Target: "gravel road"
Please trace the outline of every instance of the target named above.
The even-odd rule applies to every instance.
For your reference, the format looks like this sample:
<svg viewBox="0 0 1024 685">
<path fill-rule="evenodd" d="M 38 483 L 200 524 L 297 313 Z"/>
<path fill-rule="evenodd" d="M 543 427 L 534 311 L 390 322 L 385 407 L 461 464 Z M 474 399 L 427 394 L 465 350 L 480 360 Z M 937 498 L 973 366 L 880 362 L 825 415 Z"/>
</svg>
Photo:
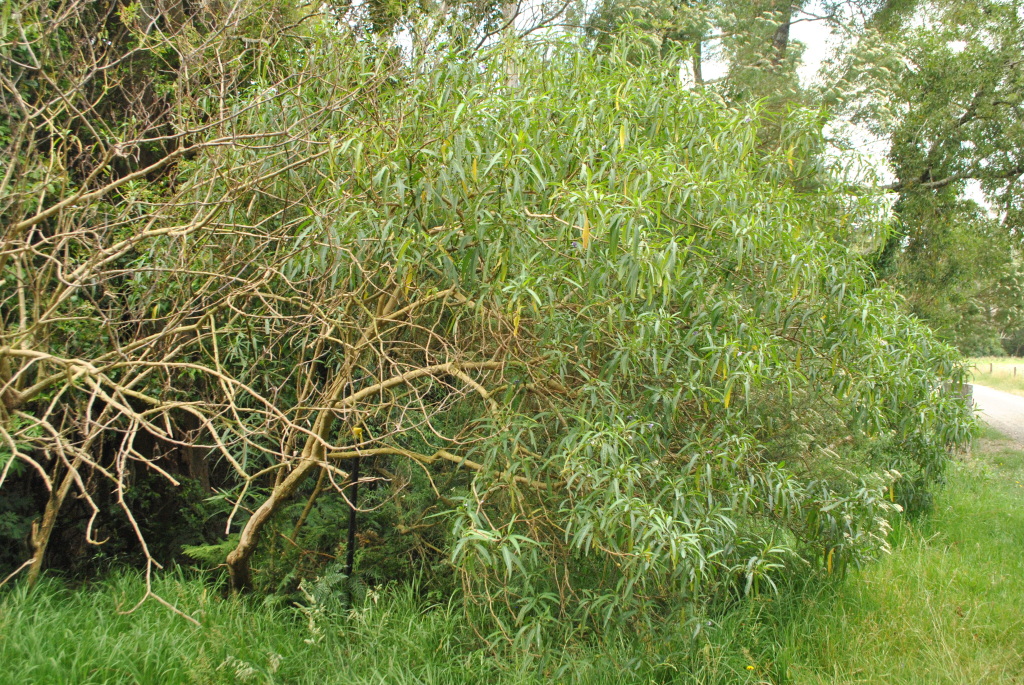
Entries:
<svg viewBox="0 0 1024 685">
<path fill-rule="evenodd" d="M 980 385 L 973 384 L 973 396 L 976 408 L 980 413 L 980 418 L 997 430 L 1024 445 L 1024 397 L 1019 396 Z"/>
</svg>

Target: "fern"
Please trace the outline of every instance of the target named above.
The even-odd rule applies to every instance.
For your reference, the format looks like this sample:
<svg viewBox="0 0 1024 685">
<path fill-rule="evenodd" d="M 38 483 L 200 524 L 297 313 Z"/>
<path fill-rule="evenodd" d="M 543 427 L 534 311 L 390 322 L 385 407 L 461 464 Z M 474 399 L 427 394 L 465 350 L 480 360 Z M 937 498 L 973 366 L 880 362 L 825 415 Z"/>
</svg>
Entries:
<svg viewBox="0 0 1024 685">
<path fill-rule="evenodd" d="M 237 545 L 239 534 L 232 534 L 222 541 L 215 544 L 193 546 L 189 545 L 183 546 L 182 551 L 185 555 L 194 560 L 200 562 L 204 565 L 211 568 L 224 564 L 227 556 Z"/>
</svg>

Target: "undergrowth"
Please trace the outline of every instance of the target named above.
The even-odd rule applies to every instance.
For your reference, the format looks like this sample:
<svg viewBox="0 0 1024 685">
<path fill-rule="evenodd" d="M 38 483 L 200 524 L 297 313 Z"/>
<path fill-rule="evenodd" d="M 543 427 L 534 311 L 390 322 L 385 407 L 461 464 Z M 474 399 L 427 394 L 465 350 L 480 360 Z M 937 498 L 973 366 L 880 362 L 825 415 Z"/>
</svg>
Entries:
<svg viewBox="0 0 1024 685">
<path fill-rule="evenodd" d="M 18 584 L 0 594 L 0 681 L 15 683 L 623 683 L 1024 683 L 1024 480 L 1024 451 L 990 431 L 976 445 L 973 455 L 957 461 L 929 516 L 898 525 L 891 535 L 893 553 L 880 562 L 849 574 L 844 582 L 810 573 L 771 597 L 765 595 L 720 606 L 698 617 L 678 615 L 645 632 L 622 629 L 603 635 L 583 635 L 566 625 L 558 644 L 532 654 L 487 645 L 473 630 L 484 618 L 466 615 L 460 605 L 417 594 L 412 584 L 368 591 L 356 611 L 332 594 L 333 584 L 302 586 L 302 600 L 293 604 L 225 595 L 205 579 L 176 571 L 156 580 L 158 592 L 203 623 L 199 628 L 152 602 L 126 615 L 142 591 L 142 580 L 132 572 L 116 574 L 98 583 L 72 589 L 51 578 L 32 591 Z"/>
</svg>

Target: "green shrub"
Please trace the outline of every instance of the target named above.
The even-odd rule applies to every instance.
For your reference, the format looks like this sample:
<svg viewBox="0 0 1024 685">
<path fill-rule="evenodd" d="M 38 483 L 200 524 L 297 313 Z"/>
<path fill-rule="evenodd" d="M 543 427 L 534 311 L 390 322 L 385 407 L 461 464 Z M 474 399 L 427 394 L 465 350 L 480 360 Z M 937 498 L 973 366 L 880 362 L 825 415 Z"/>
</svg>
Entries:
<svg viewBox="0 0 1024 685">
<path fill-rule="evenodd" d="M 469 601 L 487 605 L 494 635 L 531 644 L 567 618 L 589 630 L 669 613 L 718 597 L 766 592 L 801 567 L 837 574 L 886 548 L 886 532 L 900 502 L 922 503 L 954 447 L 968 438 L 973 422 L 959 395 L 944 389 L 964 379 L 958 355 L 910 316 L 847 245 L 876 216 L 870 200 L 849 197 L 819 155 L 823 144 L 814 113 L 762 114 L 680 86 L 674 61 L 616 46 L 598 54 L 569 43 L 498 45 L 474 57 L 437 55 L 403 65 L 311 18 L 287 50 L 270 51 L 247 87 L 208 92 L 182 106 L 183 128 L 211 136 L 176 165 L 160 203 L 131 199 L 80 218 L 85 229 L 68 237 L 84 277 L 63 287 L 57 319 L 37 322 L 39 330 L 73 321 L 106 321 L 126 338 L 114 345 L 103 325 L 41 339 L 54 394 L 33 398 L 41 426 L 78 415 L 84 423 L 34 435 L 29 459 L 59 482 L 64 466 L 38 454 L 85 454 L 99 433 L 124 436 L 102 464 L 82 459 L 72 466 L 119 490 L 132 487 L 127 459 L 156 469 L 185 441 L 204 455 L 241 536 L 225 559 L 233 586 L 292 589 L 344 550 L 352 465 L 360 463 L 362 574 L 371 581 L 410 575 L 423 566 L 446 569 Z M 149 431 L 168 445 L 141 455 L 132 441 Z M 779 147 L 764 146 L 757 129 L 768 124 Z M 110 291 L 102 298 L 84 296 L 98 282 Z M 148 227 L 126 240 L 123 225 Z"/>
</svg>

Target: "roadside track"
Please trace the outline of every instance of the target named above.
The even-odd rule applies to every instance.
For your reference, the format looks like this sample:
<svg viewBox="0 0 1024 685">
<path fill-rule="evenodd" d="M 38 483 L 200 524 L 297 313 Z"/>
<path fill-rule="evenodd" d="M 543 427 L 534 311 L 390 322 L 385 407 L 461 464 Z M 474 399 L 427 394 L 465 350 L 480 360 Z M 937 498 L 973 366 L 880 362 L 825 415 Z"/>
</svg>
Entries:
<svg viewBox="0 0 1024 685">
<path fill-rule="evenodd" d="M 981 385 L 973 384 L 973 396 L 976 409 L 979 413 L 980 418 L 994 428 L 1024 446 L 1024 397 L 1008 393 Z"/>
</svg>

